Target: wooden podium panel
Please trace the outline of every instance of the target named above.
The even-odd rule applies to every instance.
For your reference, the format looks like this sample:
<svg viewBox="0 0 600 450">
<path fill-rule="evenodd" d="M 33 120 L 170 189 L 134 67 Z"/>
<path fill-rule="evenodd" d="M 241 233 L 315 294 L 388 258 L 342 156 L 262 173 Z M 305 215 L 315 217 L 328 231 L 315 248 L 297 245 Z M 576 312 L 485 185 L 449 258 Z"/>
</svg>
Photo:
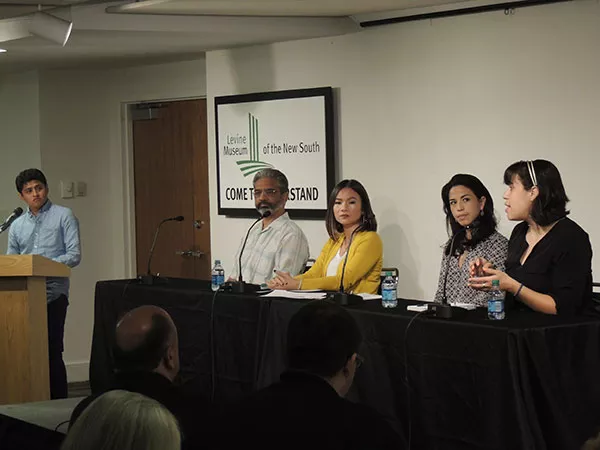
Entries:
<svg viewBox="0 0 600 450">
<path fill-rule="evenodd" d="M 0 257 L 0 370 L 2 382 L 0 384 L 0 404 L 10 404 L 46 400 L 50 400 L 47 325 L 46 276 L 69 276 L 71 270 L 66 266 L 37 255 L 9 255 Z"/>
</svg>

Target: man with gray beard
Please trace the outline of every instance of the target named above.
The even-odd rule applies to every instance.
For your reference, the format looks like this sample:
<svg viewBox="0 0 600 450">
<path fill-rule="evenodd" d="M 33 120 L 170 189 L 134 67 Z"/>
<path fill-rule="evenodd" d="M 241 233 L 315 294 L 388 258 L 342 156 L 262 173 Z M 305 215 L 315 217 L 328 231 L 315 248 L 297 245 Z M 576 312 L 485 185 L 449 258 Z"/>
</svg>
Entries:
<svg viewBox="0 0 600 450">
<path fill-rule="evenodd" d="M 300 227 L 291 220 L 285 208 L 289 193 L 288 180 L 283 173 L 275 169 L 263 169 L 254 176 L 253 184 L 254 188 L 253 195 L 257 211 L 264 217 L 266 211 L 270 213 L 251 229 L 242 257 L 241 266 L 244 282 L 261 285 L 273 278 L 275 270 L 288 272 L 293 275 L 300 273 L 304 268 L 309 256 L 309 247 L 306 237 Z M 229 281 L 236 281 L 239 276 L 239 268 L 238 264 L 240 252 L 243 245 L 243 239 L 234 259 L 235 263 Z"/>
</svg>

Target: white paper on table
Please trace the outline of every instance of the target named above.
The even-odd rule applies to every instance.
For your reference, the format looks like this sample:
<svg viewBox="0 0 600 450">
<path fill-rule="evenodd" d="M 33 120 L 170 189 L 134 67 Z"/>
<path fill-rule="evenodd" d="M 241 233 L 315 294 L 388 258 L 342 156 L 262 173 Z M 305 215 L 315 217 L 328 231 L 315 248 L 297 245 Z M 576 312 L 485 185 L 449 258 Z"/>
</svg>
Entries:
<svg viewBox="0 0 600 450">
<path fill-rule="evenodd" d="M 357 294 L 360 295 L 363 299 L 364 300 L 377 300 L 382 298 L 382 295 L 377 294 L 361 293 L 362 294 Z"/>
<path fill-rule="evenodd" d="M 296 299 L 321 299 L 325 298 L 326 294 L 325 292 L 308 292 L 296 291 L 278 290 L 274 290 L 262 296 L 267 297 L 280 297 Z"/>
<path fill-rule="evenodd" d="M 472 310 L 476 309 L 477 306 L 476 305 L 472 303 L 456 302 L 450 302 L 450 305 L 454 307 L 457 307 L 462 308 L 466 310 Z"/>
</svg>

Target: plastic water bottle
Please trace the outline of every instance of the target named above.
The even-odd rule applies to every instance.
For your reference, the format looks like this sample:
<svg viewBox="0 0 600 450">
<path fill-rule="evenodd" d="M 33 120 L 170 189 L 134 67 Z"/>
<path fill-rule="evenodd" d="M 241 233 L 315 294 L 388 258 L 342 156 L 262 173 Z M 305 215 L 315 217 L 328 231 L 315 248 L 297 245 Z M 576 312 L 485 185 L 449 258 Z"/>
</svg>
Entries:
<svg viewBox="0 0 600 450">
<path fill-rule="evenodd" d="M 499 280 L 492 280 L 492 289 L 489 293 L 488 304 L 488 318 L 491 320 L 503 320 L 505 317 L 505 294 L 499 288 Z"/>
<path fill-rule="evenodd" d="M 215 260 L 215 264 L 212 269 L 211 276 L 211 287 L 213 291 L 217 291 L 224 282 L 225 272 L 220 260 Z"/>
<path fill-rule="evenodd" d="M 393 308 L 397 306 L 397 282 L 392 272 L 386 272 L 385 277 L 382 283 L 382 306 L 385 308 Z"/>
</svg>

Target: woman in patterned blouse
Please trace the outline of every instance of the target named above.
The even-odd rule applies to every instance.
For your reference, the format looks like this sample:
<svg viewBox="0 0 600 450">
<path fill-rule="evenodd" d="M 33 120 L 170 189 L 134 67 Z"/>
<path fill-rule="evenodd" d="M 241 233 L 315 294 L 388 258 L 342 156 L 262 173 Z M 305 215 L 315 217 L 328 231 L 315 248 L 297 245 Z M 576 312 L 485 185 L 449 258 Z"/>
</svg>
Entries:
<svg viewBox="0 0 600 450">
<path fill-rule="evenodd" d="M 441 193 L 446 219 L 447 230 L 450 237 L 444 246 L 437 293 L 434 300 L 441 302 L 445 297 L 450 304 L 456 302 L 473 304 L 486 307 L 488 294 L 471 288 L 468 284 L 471 262 L 481 257 L 503 271 L 508 249 L 508 240 L 497 231 L 497 223 L 494 213 L 493 201 L 489 192 L 479 179 L 470 174 L 456 174 L 443 187 Z"/>
</svg>

